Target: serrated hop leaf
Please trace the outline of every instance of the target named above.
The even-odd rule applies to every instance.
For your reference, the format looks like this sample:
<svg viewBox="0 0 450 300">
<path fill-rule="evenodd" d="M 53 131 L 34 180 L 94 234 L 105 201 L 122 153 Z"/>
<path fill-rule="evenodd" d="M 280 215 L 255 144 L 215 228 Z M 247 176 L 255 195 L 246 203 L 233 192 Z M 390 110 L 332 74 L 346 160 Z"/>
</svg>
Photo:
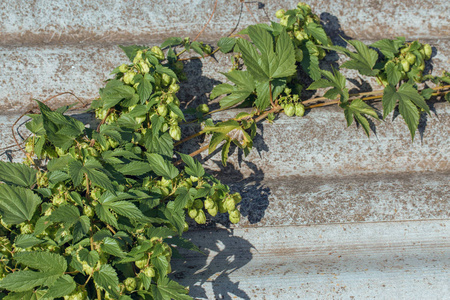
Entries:
<svg viewBox="0 0 450 300">
<path fill-rule="evenodd" d="M 284 9 L 279 9 L 275 14 L 276 18 L 280 19 L 283 18 L 286 12 Z"/>
<path fill-rule="evenodd" d="M 206 222 L 206 216 L 203 210 L 199 210 L 197 215 L 194 220 L 197 222 L 195 223 L 201 224 L 205 224 Z"/>
<path fill-rule="evenodd" d="M 164 54 L 163 52 L 159 46 L 154 46 L 151 48 L 151 52 L 154 53 L 155 57 L 159 60 L 164 60 L 165 58 Z"/>
</svg>

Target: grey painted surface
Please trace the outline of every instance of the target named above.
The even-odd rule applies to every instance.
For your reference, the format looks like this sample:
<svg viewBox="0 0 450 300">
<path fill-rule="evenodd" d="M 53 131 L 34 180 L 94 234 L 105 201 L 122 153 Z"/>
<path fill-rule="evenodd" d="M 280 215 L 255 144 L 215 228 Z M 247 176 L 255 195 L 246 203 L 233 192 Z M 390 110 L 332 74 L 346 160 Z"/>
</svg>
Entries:
<svg viewBox="0 0 450 300">
<path fill-rule="evenodd" d="M 61 92 L 71 91 L 85 101 L 89 102 L 98 97 L 98 89 L 105 85 L 105 80 L 111 78 L 110 73 L 116 66 L 129 61 L 121 49 L 116 46 L 103 46 L 87 45 L 69 46 L 47 45 L 18 47 L 8 46 L 0 46 L 0 87 L 0 112 L 4 114 L 22 112 L 35 99 L 45 99 Z M 214 58 L 209 57 L 203 60 L 193 60 L 185 64 L 185 67 L 189 80 L 182 83 L 182 88 L 178 95 L 183 103 L 204 103 L 208 101 L 208 96 L 214 86 L 227 80 L 220 72 L 227 72 L 231 66 L 229 56 L 218 53 Z M 450 40 L 428 40 L 435 48 L 432 61 L 427 64 L 426 72 L 441 76 L 442 70 L 450 70 Z M 356 72 L 349 70 L 342 70 L 348 78 L 354 79 L 353 83 L 348 81 L 349 88 L 355 90 L 367 90 L 370 84 L 375 90 L 380 88 L 373 79 L 361 76 Z M 339 58 L 335 55 L 331 55 L 322 64 L 322 68 L 329 69 Z M 67 103 L 75 101 L 73 97 L 64 96 L 52 101 L 52 103 Z"/>
<path fill-rule="evenodd" d="M 406 126 L 400 116 L 376 123 L 376 133 L 369 139 L 354 125 L 347 129 L 342 111 L 336 107 L 315 109 L 302 118 L 281 117 L 272 124 L 259 124 L 260 135 L 250 156 L 243 159 L 235 149 L 227 168 L 221 167 L 219 156 L 202 156 L 211 172 L 220 172 L 221 179 L 243 194 L 241 223 L 225 230 L 222 225 L 230 226 L 224 218 L 215 218 L 207 225 L 185 234 L 203 249 L 207 256 L 185 252 L 187 262 L 173 260 L 174 277 L 191 288 L 191 295 L 201 299 L 344 299 L 377 298 L 400 299 L 450 299 L 449 201 L 450 189 L 450 105 L 436 102 L 431 116 L 423 118 L 415 142 L 411 143 Z M 95 98 L 112 68 L 128 60 L 116 44 L 137 44 L 154 45 L 173 35 L 195 37 L 211 14 L 214 4 L 213 0 L 167 1 L 27 1 L 0 1 L 0 159 L 20 161 L 23 155 L 14 148 L 4 149 L 13 143 L 9 128 L 19 115 L 34 105 L 32 99 L 43 100 L 60 92 L 71 91 L 88 103 Z M 367 44 L 377 39 L 399 36 L 426 41 L 434 46 L 433 62 L 427 65 L 427 70 L 437 75 L 450 68 L 450 1 L 385 1 L 365 0 L 361 1 L 310 1 L 313 10 L 319 14 L 333 40 L 339 43 L 339 35 L 365 40 Z M 293 8 L 298 1 L 267 1 L 242 3 L 237 0 L 219 0 L 215 16 L 199 40 L 216 42 L 219 38 L 256 22 L 268 22 L 278 8 Z M 182 84 L 179 96 L 183 104 L 206 103 L 212 87 L 226 80 L 222 73 L 229 69 L 229 57 L 220 54 L 202 61 L 194 60 L 185 65 L 190 80 Z M 347 70 L 345 76 L 357 79 L 347 85 L 354 90 L 378 89 L 374 81 Z M 198 138 L 182 148 L 187 153 L 205 144 Z M 76 101 L 70 96 L 61 96 L 50 103 L 55 106 Z M 340 58 L 336 56 L 327 59 L 321 66 L 327 69 Z M 76 113 L 76 117 L 88 123 L 92 121 L 92 115 Z M 218 120 L 234 116 L 233 112 L 215 115 Z M 18 129 L 23 138 L 27 135 L 23 123 Z M 197 128 L 187 125 L 184 132 L 192 132 Z"/>
<path fill-rule="evenodd" d="M 199 299 L 448 299 L 450 295 L 450 247 L 449 230 L 450 222 L 446 220 L 431 221 L 320 225 L 309 226 L 249 228 L 232 230 L 214 229 L 185 233 L 208 255 L 204 255 L 194 252 L 183 252 L 185 260 L 177 259 L 172 261 L 174 277 L 183 284 L 190 286 L 191 295 Z"/>
<path fill-rule="evenodd" d="M 197 0 L 183 1 L 175 0 L 115 1 L 39 0 L 0 1 L 0 45 L 52 44 L 92 44 L 147 43 L 153 40 L 161 40 L 174 35 L 195 37 L 212 13 L 215 0 Z M 450 35 L 449 1 L 431 1 L 402 0 L 390 1 L 365 0 L 363 1 L 308 1 L 314 10 L 336 32 L 341 31 L 350 36 L 369 39 L 375 39 L 405 35 L 411 38 L 442 38 L 447 39 Z M 245 2 L 236 0 L 219 0 L 214 17 L 202 36 L 203 40 L 215 40 L 230 33 L 235 26 L 241 29 L 256 22 L 267 22 L 275 19 L 274 14 L 278 8 L 294 8 L 298 1 L 249 1 Z"/>
</svg>

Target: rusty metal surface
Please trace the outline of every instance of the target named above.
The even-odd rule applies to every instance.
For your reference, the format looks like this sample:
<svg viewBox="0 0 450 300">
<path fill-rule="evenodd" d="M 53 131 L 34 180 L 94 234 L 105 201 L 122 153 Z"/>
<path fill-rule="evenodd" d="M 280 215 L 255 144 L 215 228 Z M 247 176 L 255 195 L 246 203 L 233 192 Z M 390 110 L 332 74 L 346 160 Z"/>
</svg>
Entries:
<svg viewBox="0 0 450 300">
<path fill-rule="evenodd" d="M 94 1 L 60 0 L 55 1 L 41 0 L 0 1 L 0 45 L 65 44 L 108 44 L 135 43 L 144 44 L 154 40 L 161 40 L 174 35 L 195 37 L 212 13 L 215 1 L 207 0 L 180 1 L 176 0 L 112 1 L 98 0 Z M 439 38 L 448 39 L 450 32 L 449 2 L 444 0 L 437 1 L 427 0 L 423 1 L 411 0 L 380 1 L 376 0 L 352 1 L 316 1 L 308 2 L 334 35 L 339 33 L 359 38 L 374 39 L 404 35 L 414 38 Z M 215 40 L 230 33 L 233 28 L 241 29 L 248 25 L 275 20 L 274 13 L 280 8 L 290 9 L 295 7 L 297 1 L 255 1 L 219 0 L 214 17 L 202 36 L 202 40 Z"/>
<path fill-rule="evenodd" d="M 190 287 L 191 295 L 198 299 L 403 299 L 448 299 L 450 295 L 450 255 L 449 220 L 436 220 L 434 221 L 420 221 L 354 224 L 337 224 L 308 226 L 266 227 L 229 230 L 223 229 L 215 229 L 190 232 L 185 234 L 207 254 L 183 251 L 184 259 L 172 259 L 173 277 L 179 282 Z"/>
</svg>

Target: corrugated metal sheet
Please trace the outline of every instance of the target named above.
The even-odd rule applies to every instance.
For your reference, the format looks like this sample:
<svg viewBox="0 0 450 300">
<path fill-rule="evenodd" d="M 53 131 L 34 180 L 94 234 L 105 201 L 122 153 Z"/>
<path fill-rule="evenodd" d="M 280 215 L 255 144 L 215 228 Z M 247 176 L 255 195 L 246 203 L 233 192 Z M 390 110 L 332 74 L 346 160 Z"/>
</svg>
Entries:
<svg viewBox="0 0 450 300">
<path fill-rule="evenodd" d="M 303 118 L 281 117 L 272 124 L 261 124 L 253 152 L 246 158 L 234 149 L 228 167 L 222 168 L 218 154 L 202 157 L 208 169 L 243 194 L 241 223 L 232 227 L 224 217 L 212 219 L 207 227 L 198 227 L 185 235 L 202 248 L 207 255 L 184 252 L 185 260 L 173 260 L 174 278 L 190 287 L 192 296 L 201 299 L 357 299 L 365 298 L 400 299 L 450 299 L 449 243 L 450 209 L 450 106 L 446 103 L 435 103 L 432 115 L 421 120 L 419 133 L 413 144 L 401 116 L 378 123 L 370 140 L 355 125 L 347 129 L 342 111 L 336 107 L 312 110 Z M 200 0 L 178 1 L 83 1 L 0 1 L 0 149 L 0 159 L 21 161 L 20 152 L 2 148 L 13 143 L 9 127 L 21 113 L 33 105 L 32 99 L 43 99 L 64 91 L 71 91 L 87 102 L 95 98 L 112 68 L 127 60 L 116 44 L 156 44 L 173 35 L 195 37 L 213 10 L 215 1 Z M 313 10 L 320 15 L 334 41 L 339 41 L 339 35 L 362 39 L 368 43 L 376 39 L 404 35 L 411 39 L 425 40 L 434 46 L 433 61 L 426 68 L 436 74 L 450 69 L 450 1 L 339 1 L 310 1 Z M 236 27 L 240 29 L 254 23 L 269 21 L 277 9 L 294 7 L 297 1 L 257 1 L 218 0 L 215 16 L 199 40 L 216 41 Z M 192 61 L 186 64 L 189 80 L 183 84 L 179 96 L 183 103 L 205 103 L 213 86 L 226 80 L 221 73 L 229 69 L 229 56 L 217 55 L 202 61 Z M 346 70 L 345 76 L 358 79 L 349 83 L 349 89 L 367 89 L 376 82 Z M 186 153 L 206 143 L 200 138 L 180 148 Z M 71 96 L 63 96 L 51 101 L 56 105 L 75 101 Z M 75 112 L 78 118 L 86 122 L 92 121 L 92 116 Z M 335 56 L 325 61 L 322 67 L 327 68 L 339 58 Z M 214 116 L 219 119 L 230 117 L 236 112 L 225 112 Z M 186 125 L 185 133 L 199 129 Z M 26 136 L 23 124 L 17 130 Z"/>
</svg>

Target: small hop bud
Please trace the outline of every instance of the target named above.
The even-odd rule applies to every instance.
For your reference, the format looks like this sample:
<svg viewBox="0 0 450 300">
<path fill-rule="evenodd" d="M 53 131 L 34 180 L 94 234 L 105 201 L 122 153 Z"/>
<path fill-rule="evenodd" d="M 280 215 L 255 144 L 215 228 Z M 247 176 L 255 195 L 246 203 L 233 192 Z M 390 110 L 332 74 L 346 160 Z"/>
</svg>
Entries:
<svg viewBox="0 0 450 300">
<path fill-rule="evenodd" d="M 280 19 L 283 18 L 286 12 L 284 9 L 279 9 L 275 14 L 276 18 Z"/>
<path fill-rule="evenodd" d="M 123 73 L 126 73 L 127 72 L 129 68 L 128 65 L 124 64 L 123 64 L 119 66 L 119 71 Z"/>
</svg>

